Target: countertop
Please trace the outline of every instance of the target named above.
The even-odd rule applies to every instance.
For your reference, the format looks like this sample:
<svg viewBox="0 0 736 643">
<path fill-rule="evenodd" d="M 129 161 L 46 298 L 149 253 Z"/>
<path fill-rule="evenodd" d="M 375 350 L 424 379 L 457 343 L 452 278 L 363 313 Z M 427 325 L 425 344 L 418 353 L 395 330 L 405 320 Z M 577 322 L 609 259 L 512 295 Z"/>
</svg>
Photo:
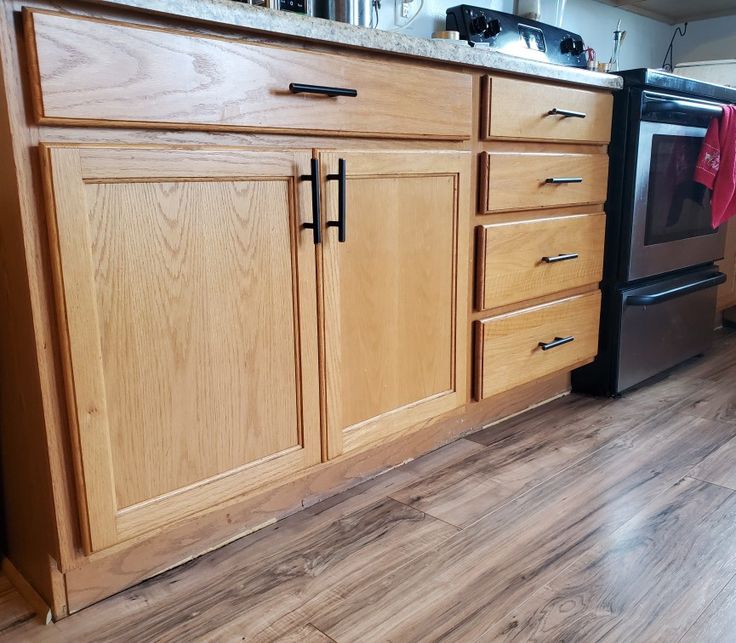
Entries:
<svg viewBox="0 0 736 643">
<path fill-rule="evenodd" d="M 500 71 L 615 90 L 622 88 L 622 80 L 619 76 L 538 62 L 482 48 L 473 48 L 462 42 L 434 41 L 430 39 L 394 32 L 355 26 L 286 12 L 262 8 L 229 0 L 101 0 L 100 4 L 134 8 L 152 13 L 169 15 L 216 24 L 234 26 L 263 33 L 270 33 L 366 50 L 385 52 L 425 60 L 435 60 L 495 71 Z"/>
</svg>

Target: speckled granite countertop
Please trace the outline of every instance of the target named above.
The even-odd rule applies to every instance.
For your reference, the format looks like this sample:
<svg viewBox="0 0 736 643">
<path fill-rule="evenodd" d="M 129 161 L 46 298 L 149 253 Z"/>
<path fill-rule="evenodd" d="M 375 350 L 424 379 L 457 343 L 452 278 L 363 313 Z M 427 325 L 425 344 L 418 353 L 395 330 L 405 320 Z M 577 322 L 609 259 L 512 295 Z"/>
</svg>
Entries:
<svg viewBox="0 0 736 643">
<path fill-rule="evenodd" d="M 463 43 L 438 41 L 394 32 L 366 28 L 274 10 L 266 9 L 228 0 L 101 0 L 101 4 L 129 7 L 159 14 L 165 14 L 212 23 L 240 27 L 263 33 L 271 33 L 367 50 L 386 52 L 426 60 L 436 60 L 480 68 L 611 89 L 620 89 L 623 81 L 618 76 L 537 62 L 481 48 L 473 48 Z"/>
</svg>

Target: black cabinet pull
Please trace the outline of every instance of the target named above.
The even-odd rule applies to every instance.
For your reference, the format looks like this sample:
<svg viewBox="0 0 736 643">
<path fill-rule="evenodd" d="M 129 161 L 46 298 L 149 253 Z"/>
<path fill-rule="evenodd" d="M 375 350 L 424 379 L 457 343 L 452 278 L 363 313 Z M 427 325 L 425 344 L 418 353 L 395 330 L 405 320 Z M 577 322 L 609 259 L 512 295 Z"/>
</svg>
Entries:
<svg viewBox="0 0 736 643">
<path fill-rule="evenodd" d="M 328 174 L 326 180 L 338 180 L 338 221 L 327 221 L 327 227 L 338 227 L 338 241 L 342 243 L 346 241 L 346 163 L 345 159 L 338 159 L 338 174 Z"/>
<path fill-rule="evenodd" d="M 566 344 L 573 342 L 575 340 L 574 336 L 570 336 L 566 337 L 555 337 L 553 341 L 545 343 L 546 342 L 539 342 L 538 346 L 544 351 Z"/>
<path fill-rule="evenodd" d="M 553 108 L 548 113 L 548 115 L 557 115 L 565 117 L 586 118 L 587 114 L 583 112 L 574 111 L 565 109 Z"/>
<path fill-rule="evenodd" d="M 323 86 L 298 83 L 289 83 L 289 91 L 294 94 L 303 93 L 307 93 L 323 95 L 330 97 L 336 97 L 340 96 L 349 97 L 357 97 L 357 89 L 335 87 Z"/>
<path fill-rule="evenodd" d="M 542 257 L 542 262 L 550 264 L 565 261 L 577 259 L 580 256 L 576 253 L 567 253 L 565 254 L 561 254 L 554 256 L 546 256 Z"/>
<path fill-rule="evenodd" d="M 556 184 L 579 183 L 583 183 L 583 177 L 550 177 L 545 180 L 545 183 L 550 184 Z"/>
<path fill-rule="evenodd" d="M 321 226 L 320 193 L 320 175 L 319 160 L 315 158 L 310 159 L 311 170 L 311 174 L 299 176 L 302 181 L 311 181 L 312 211 L 312 223 L 303 223 L 302 228 L 313 230 L 314 245 L 321 244 Z"/>
</svg>

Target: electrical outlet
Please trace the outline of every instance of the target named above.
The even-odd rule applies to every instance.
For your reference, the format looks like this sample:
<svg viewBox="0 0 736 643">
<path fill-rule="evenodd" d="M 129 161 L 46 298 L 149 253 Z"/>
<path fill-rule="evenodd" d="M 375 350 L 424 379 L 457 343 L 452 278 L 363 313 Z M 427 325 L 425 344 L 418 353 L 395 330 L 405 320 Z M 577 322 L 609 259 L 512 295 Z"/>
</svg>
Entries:
<svg viewBox="0 0 736 643">
<path fill-rule="evenodd" d="M 396 26 L 401 27 L 407 23 L 411 17 L 413 0 L 396 0 L 395 5 L 394 3 L 395 11 L 394 22 Z"/>
</svg>

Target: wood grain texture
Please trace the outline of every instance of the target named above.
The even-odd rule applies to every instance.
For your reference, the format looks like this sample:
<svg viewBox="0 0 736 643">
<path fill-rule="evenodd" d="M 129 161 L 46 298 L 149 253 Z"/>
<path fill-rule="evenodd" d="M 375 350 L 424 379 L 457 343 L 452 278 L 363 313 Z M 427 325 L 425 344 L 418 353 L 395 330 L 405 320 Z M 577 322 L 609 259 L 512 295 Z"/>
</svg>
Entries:
<svg viewBox="0 0 736 643">
<path fill-rule="evenodd" d="M 588 285 L 597 285 L 602 276 L 605 229 L 605 215 L 592 214 L 487 224 L 477 227 L 478 241 L 476 306 L 478 310 L 486 310 Z M 544 263 L 543 258 L 570 253 L 578 254 L 577 258 L 557 263 Z"/>
<path fill-rule="evenodd" d="M 588 143 L 608 143 L 611 136 L 613 98 L 610 93 L 544 83 L 536 81 L 498 76 L 485 76 L 483 80 L 482 133 L 485 139 L 524 139 L 544 141 L 576 141 Z M 566 117 L 558 115 L 550 115 L 549 111 L 556 108 L 585 113 L 585 118 Z"/>
<path fill-rule="evenodd" d="M 258 490 L 215 507 L 184 522 L 170 525 L 85 558 L 84 564 L 65 573 L 65 580 L 70 611 L 76 611 L 170 568 L 255 529 L 260 529 L 271 520 L 288 516 L 325 498 L 339 498 L 338 494 L 385 470 L 422 455 L 464 434 L 564 394 L 569 388 L 569 377 L 564 373 L 523 386 L 485 401 L 466 405 L 441 417 L 422 424 L 421 430 L 385 442 L 372 449 L 350 453 L 312 468 L 305 474 L 298 473 L 275 486 Z M 406 466 L 413 467 L 426 459 L 422 458 Z"/>
<path fill-rule="evenodd" d="M 503 392 L 519 385 L 567 368 L 572 368 L 594 357 L 598 350 L 598 334 L 600 303 L 600 291 L 578 296 L 482 320 L 476 323 L 476 393 L 482 399 Z M 543 351 L 540 343 L 573 336 L 572 342 Z"/>
<path fill-rule="evenodd" d="M 302 615 L 335 640 L 385 639 L 423 641 L 436 640 L 459 641 L 483 639 L 484 633 L 530 596 L 531 592 L 550 582 L 575 559 L 622 526 L 659 495 L 680 479 L 688 470 L 734 434 L 732 426 L 674 414 L 666 420 L 645 421 L 591 455 L 510 502 L 445 542 L 438 550 L 420 556 L 402 568 L 388 571 L 383 577 L 345 599 L 318 606 Z"/>
<path fill-rule="evenodd" d="M 324 269 L 324 335 L 327 405 L 328 457 L 367 446 L 464 404 L 467 399 L 466 379 L 467 285 L 469 153 L 439 152 L 344 152 L 321 155 L 327 173 L 336 173 L 338 156 L 347 162 L 347 240 L 340 244 L 333 229 L 327 231 L 323 245 Z M 337 187 L 330 181 L 325 188 L 326 218 L 337 221 Z"/>
<path fill-rule="evenodd" d="M 734 490 L 736 490 L 736 440 L 732 440 L 725 444 L 689 472 L 689 476 L 696 479 L 708 482 Z"/>
<path fill-rule="evenodd" d="M 622 528 L 606 536 L 550 584 L 535 594 L 483 636 L 489 640 L 500 641 L 558 640 L 573 641 L 677 641 L 736 572 L 736 495 L 729 490 L 686 478 L 671 487 Z"/>
<path fill-rule="evenodd" d="M 471 102 L 471 77 L 465 73 L 385 61 L 380 64 L 347 56 L 250 43 L 240 40 L 146 27 L 38 11 L 26 11 L 24 16 L 32 63 L 32 86 L 39 121 L 93 125 L 139 125 L 217 129 L 274 131 L 305 130 L 342 135 L 390 135 L 396 137 L 470 138 Z M 357 98 L 289 93 L 291 82 L 357 89 Z"/>
<path fill-rule="evenodd" d="M 735 576 L 707 607 L 696 621 L 678 641 L 678 643 L 723 643 L 733 640 L 736 629 L 736 578 Z"/>
<path fill-rule="evenodd" d="M 482 152 L 480 163 L 481 170 L 480 185 L 481 212 L 492 213 L 513 210 L 541 209 L 568 205 L 591 204 L 602 204 L 606 200 L 608 177 L 608 156 L 604 154 L 564 154 L 553 152 L 530 153 L 524 152 L 494 152 Z M 577 183 L 555 184 L 547 183 L 547 178 L 582 177 L 582 182 Z"/>
<path fill-rule="evenodd" d="M 726 240 L 723 260 L 718 263 L 719 270 L 727 275 L 727 281 L 718 287 L 717 306 L 718 310 L 720 311 L 736 305 L 736 224 L 727 222 Z"/>
<path fill-rule="evenodd" d="M 96 147 L 86 159 L 87 148 L 48 147 L 47 156 L 53 188 L 51 236 L 57 240 L 59 300 L 66 323 L 70 404 L 75 411 L 91 548 L 97 550 L 247 490 L 269 479 L 315 464 L 320 459 L 316 353 L 316 294 L 313 242 L 298 226 L 307 213 L 305 187 L 296 183 L 308 165 L 308 153 L 238 152 L 112 149 L 105 165 L 94 162 L 107 151 Z M 207 169 L 219 164 L 218 173 Z"/>
</svg>

